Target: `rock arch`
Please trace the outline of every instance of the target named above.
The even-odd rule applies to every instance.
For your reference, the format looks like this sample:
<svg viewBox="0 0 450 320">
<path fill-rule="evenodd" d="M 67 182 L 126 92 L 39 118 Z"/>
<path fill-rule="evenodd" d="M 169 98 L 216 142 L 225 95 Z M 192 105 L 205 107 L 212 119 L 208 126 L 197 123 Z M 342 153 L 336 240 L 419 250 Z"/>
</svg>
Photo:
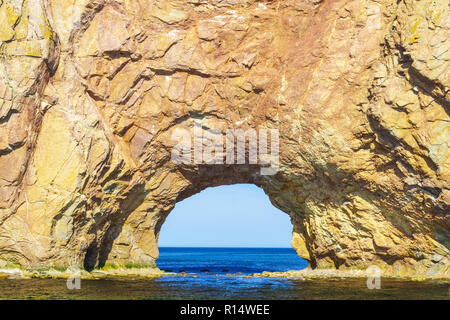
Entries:
<svg viewBox="0 0 450 320">
<path fill-rule="evenodd" d="M 157 256 L 156 238 L 162 222 L 176 202 L 210 186 L 242 182 L 255 184 L 263 188 L 275 206 L 290 215 L 294 226 L 293 246 L 313 267 L 364 268 L 375 263 L 396 274 L 421 274 L 447 271 L 449 248 L 448 71 L 448 55 L 441 49 L 448 45 L 448 8 L 439 2 L 346 0 L 332 1 L 177 1 L 77 0 L 73 5 L 59 0 L 25 1 L 3 0 L 0 11 L 10 13 L 2 27 L 0 86 L 0 259 L 30 267 L 79 265 L 89 268 L 111 262 L 153 264 Z M 280 134 L 280 168 L 275 176 L 260 176 L 256 166 L 227 166 L 175 165 L 169 157 L 174 144 L 170 134 L 177 128 L 191 130 L 197 120 L 206 128 L 222 131 L 226 128 L 278 129 Z"/>
</svg>

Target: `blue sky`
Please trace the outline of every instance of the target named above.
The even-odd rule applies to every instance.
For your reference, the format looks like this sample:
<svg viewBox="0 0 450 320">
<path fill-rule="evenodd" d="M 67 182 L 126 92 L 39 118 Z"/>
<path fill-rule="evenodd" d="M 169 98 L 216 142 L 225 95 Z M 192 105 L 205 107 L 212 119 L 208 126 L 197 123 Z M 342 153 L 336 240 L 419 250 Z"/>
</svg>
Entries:
<svg viewBox="0 0 450 320">
<path fill-rule="evenodd" d="M 289 216 L 272 205 L 267 195 L 259 188 L 253 185 L 240 184 L 236 185 L 209 188 L 177 204 L 166 220 L 162 227 L 159 240 L 159 247 L 274 247 L 291 247 L 292 227 Z"/>
</svg>

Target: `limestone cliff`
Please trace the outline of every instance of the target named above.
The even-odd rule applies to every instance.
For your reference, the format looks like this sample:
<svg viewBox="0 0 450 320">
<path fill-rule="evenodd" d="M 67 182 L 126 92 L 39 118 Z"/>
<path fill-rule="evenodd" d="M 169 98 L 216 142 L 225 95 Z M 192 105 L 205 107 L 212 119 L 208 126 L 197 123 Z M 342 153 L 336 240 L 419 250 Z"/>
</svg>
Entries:
<svg viewBox="0 0 450 320">
<path fill-rule="evenodd" d="M 449 271 L 450 205 L 449 43 L 449 6 L 446 1 L 380 0 L 70 0 L 0 0 L 0 259 L 31 267 L 80 265 L 89 268 L 107 263 L 153 265 L 158 256 L 157 239 L 162 224 L 175 203 L 208 187 L 236 183 L 253 183 L 263 188 L 275 206 L 290 215 L 294 228 L 292 246 L 315 268 L 363 268 L 375 264 L 394 274 L 430 274 Z M 262 176 L 253 165 L 176 165 L 169 156 L 176 141 L 170 138 L 176 128 L 192 129 L 196 121 L 206 128 L 221 132 L 227 128 L 279 129 L 280 136 L 280 171 L 274 176 Z"/>
</svg>

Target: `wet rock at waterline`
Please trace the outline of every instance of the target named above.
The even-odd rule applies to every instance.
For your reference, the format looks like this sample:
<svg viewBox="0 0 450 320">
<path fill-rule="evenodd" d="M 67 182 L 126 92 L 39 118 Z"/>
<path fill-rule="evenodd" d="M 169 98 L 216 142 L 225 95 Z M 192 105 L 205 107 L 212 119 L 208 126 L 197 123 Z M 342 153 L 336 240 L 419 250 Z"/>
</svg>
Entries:
<svg viewBox="0 0 450 320">
<path fill-rule="evenodd" d="M 428 275 L 449 272 L 449 200 L 449 9 L 445 2 L 433 1 L 256 0 L 166 1 L 119 0 L 38 0 L 34 1 L 2 0 L 0 10 L 0 261 L 31 268 L 78 266 L 89 268 L 110 264 L 151 266 L 158 257 L 157 239 L 162 223 L 177 202 L 211 186 L 251 182 L 263 188 L 275 205 L 291 217 L 294 228 L 292 244 L 300 256 L 308 260 L 313 268 L 363 269 L 375 264 L 387 273 Z M 209 145 L 229 129 L 277 130 L 279 137 L 279 164 L 274 175 L 262 175 L 258 165 L 172 161 L 172 151 L 179 141 L 173 138 L 177 128 L 192 133 L 197 122 L 208 135 L 199 143 Z"/>
</svg>

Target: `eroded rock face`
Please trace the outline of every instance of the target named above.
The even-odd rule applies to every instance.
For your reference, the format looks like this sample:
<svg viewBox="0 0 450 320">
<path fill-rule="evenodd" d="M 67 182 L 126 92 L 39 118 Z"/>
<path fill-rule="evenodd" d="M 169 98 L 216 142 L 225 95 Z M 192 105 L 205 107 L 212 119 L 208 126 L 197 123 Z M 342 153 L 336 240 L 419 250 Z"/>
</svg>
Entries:
<svg viewBox="0 0 450 320">
<path fill-rule="evenodd" d="M 0 259 L 30 267 L 79 265 L 89 268 L 107 263 L 153 265 L 158 256 L 157 239 L 162 224 L 176 202 L 214 185 L 251 182 L 263 188 L 275 206 L 290 215 L 294 227 L 292 247 L 314 267 L 362 268 L 375 264 L 394 274 L 429 274 L 448 271 L 450 222 L 449 151 L 449 8 L 445 1 L 281 0 L 277 1 L 231 0 L 150 1 L 146 0 L 2 0 L 0 8 L 0 207 Z M 177 128 L 192 130 L 199 121 L 205 129 L 279 129 L 280 138 L 280 168 L 276 175 L 263 177 L 255 166 L 177 164 L 171 161 L 171 150 L 177 143 L 171 136 Z"/>
</svg>

